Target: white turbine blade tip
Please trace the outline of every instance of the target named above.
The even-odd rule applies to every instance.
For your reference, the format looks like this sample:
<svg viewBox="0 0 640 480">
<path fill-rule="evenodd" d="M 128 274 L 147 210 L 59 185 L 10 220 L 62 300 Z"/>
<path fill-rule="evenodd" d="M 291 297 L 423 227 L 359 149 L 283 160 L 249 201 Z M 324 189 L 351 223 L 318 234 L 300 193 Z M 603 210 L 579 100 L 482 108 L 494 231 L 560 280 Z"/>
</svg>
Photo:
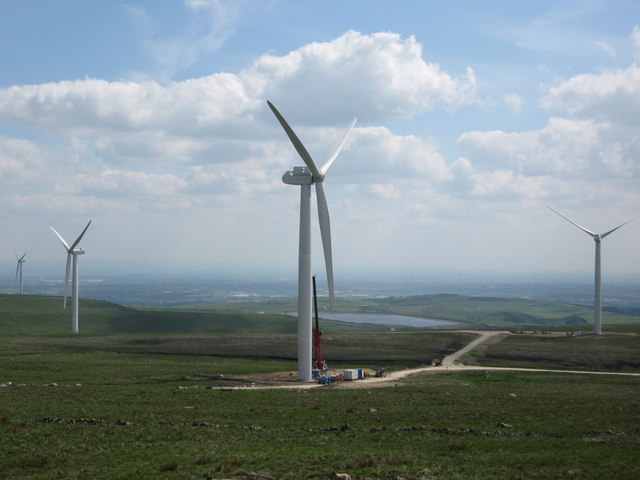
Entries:
<svg viewBox="0 0 640 480">
<path fill-rule="evenodd" d="M 636 219 L 634 218 L 606 232 L 599 237 L 603 238 L 614 232 L 619 229 L 626 225 Z"/>
<path fill-rule="evenodd" d="M 68 250 L 70 249 L 69 246 L 62 236 L 52 227 L 51 226 L 49 227 L 59 239 L 62 243 L 64 247 Z"/>
<path fill-rule="evenodd" d="M 549 206 L 547 204 L 547 208 L 578 228 L 591 236 L 595 238 L 597 235 L 596 233 L 589 230 L 571 220 L 558 212 Z"/>
<path fill-rule="evenodd" d="M 357 120 L 358 119 L 354 118 L 341 138 L 325 161 L 324 165 L 321 169 L 322 174 L 326 175 L 328 171 L 344 146 Z"/>
<path fill-rule="evenodd" d="M 70 248 L 70 250 L 73 250 L 78 244 L 79 243 L 89 227 L 92 221 L 91 219 L 81 233 L 77 238 Z"/>
<path fill-rule="evenodd" d="M 320 177 L 321 173 L 311 156 L 304 145 L 287 122 L 274 105 L 268 100 L 267 103 L 285 131 L 297 152 L 309 169 L 314 177 Z"/>
</svg>

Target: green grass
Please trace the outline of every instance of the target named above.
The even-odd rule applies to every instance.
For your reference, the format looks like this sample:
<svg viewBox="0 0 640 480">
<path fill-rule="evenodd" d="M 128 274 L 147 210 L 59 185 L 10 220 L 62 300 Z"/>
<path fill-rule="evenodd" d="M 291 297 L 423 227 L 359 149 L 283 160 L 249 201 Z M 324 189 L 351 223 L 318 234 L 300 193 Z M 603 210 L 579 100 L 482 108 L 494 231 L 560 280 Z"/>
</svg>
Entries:
<svg viewBox="0 0 640 480">
<path fill-rule="evenodd" d="M 79 306 L 79 324 L 81 333 L 149 333 L 172 332 L 186 333 L 193 332 L 203 333 L 240 332 L 290 333 L 296 332 L 296 319 L 284 315 L 260 314 L 241 312 L 185 312 L 156 309 L 131 308 L 103 301 L 80 299 Z M 62 299 L 53 297 L 6 295 L 0 295 L 0 333 L 5 334 L 61 334 L 70 332 L 70 306 L 63 310 Z"/>
<path fill-rule="evenodd" d="M 191 358 L 204 358 L 214 356 L 220 359 L 234 359 L 235 364 L 245 361 L 249 366 L 245 373 L 266 371 L 261 369 L 273 362 L 289 362 L 287 369 L 295 369 L 297 354 L 297 335 L 279 334 L 163 334 L 104 335 L 91 335 L 8 336 L 3 339 L 4 347 L 14 353 L 15 357 L 8 358 L 5 362 L 17 361 L 24 364 L 26 358 L 51 358 L 51 355 L 80 354 L 96 352 L 126 355 L 134 354 L 134 358 L 142 358 L 139 354 L 163 355 L 169 358 L 184 356 Z M 360 363 L 363 367 L 376 368 L 401 369 L 429 364 L 433 358 L 440 358 L 457 350 L 473 339 L 476 335 L 456 332 L 427 332 L 343 333 L 337 332 L 323 335 L 323 350 L 325 358 L 333 365 Z M 275 371 L 284 370 L 281 363 L 275 363 Z M 37 363 L 43 360 L 33 360 Z"/>
<path fill-rule="evenodd" d="M 541 368 L 556 368 L 603 371 L 640 372 L 640 325 L 633 326 L 609 326 L 610 333 L 601 336 L 587 335 L 575 337 L 540 335 L 513 335 L 501 341 L 474 352 L 463 360 L 466 363 L 472 363 L 487 366 L 507 366 Z"/>
<path fill-rule="evenodd" d="M 404 297 L 395 297 L 354 300 L 337 299 L 336 311 L 348 313 L 386 313 L 460 322 L 459 328 L 568 328 L 589 330 L 593 320 L 593 309 L 585 306 L 556 302 L 527 299 L 488 297 L 473 297 L 449 294 L 435 294 Z M 220 309 L 232 311 L 276 313 L 296 310 L 295 299 L 263 302 L 237 302 L 231 303 L 194 305 L 174 308 L 171 310 L 194 311 L 214 311 Z M 640 317 L 636 308 L 628 311 L 603 311 L 603 324 L 627 324 L 640 323 Z M 327 306 L 321 298 L 320 305 L 321 310 Z"/>
<path fill-rule="evenodd" d="M 236 302 L 164 308 L 128 307 L 97 300 L 80 299 L 80 332 L 84 334 L 109 333 L 238 333 L 288 334 L 297 332 L 297 319 L 284 313 L 295 311 L 295 301 L 290 299 L 267 302 Z M 441 294 L 406 297 L 395 297 L 357 301 L 338 300 L 337 312 L 388 313 L 454 321 L 460 323 L 452 328 L 567 329 L 589 331 L 592 314 L 591 308 L 560 303 L 528 300 L 462 296 Z M 70 307 L 63 311 L 61 298 L 36 296 L 0 295 L 0 334 L 66 334 L 70 328 Z M 359 324 L 322 320 L 322 329 L 329 332 L 378 332 L 390 330 L 386 325 Z M 631 313 L 603 312 L 604 328 L 612 324 L 639 324 L 640 316 Z M 398 331 L 414 331 L 419 329 L 396 325 Z M 325 299 L 321 299 L 320 306 L 321 312 L 326 308 Z"/>
<path fill-rule="evenodd" d="M 0 357 L 0 381 L 14 384 L 0 389 L 0 477 L 8 479 L 202 479 L 207 478 L 268 479 L 326 479 L 335 471 L 348 472 L 353 478 L 456 479 L 631 479 L 640 478 L 640 402 L 638 395 L 640 377 L 498 372 L 474 372 L 410 377 L 389 388 L 345 389 L 324 387 L 308 391 L 282 391 L 211 389 L 296 369 L 295 319 L 274 313 L 213 308 L 156 310 L 124 307 L 90 300 L 81 301 L 80 335 L 68 335 L 70 311 L 62 311 L 60 298 L 0 296 L 0 333 L 4 334 Z M 605 317 L 605 337 L 549 337 L 513 336 L 473 354 L 476 363 L 580 369 L 638 371 L 639 333 L 636 316 Z M 326 329 L 323 346 L 331 366 L 397 369 L 422 365 L 456 350 L 475 336 L 457 331 L 364 333 L 361 325 L 351 332 Z M 544 326 L 574 315 L 577 307 L 448 296 L 431 296 L 383 300 L 365 309 L 453 319 L 472 325 L 505 326 L 503 312 L 518 312 L 519 327 L 534 319 L 550 319 Z M 610 323 L 620 317 L 622 326 Z"/>
<path fill-rule="evenodd" d="M 105 479 L 156 478 L 178 479 L 239 478 L 324 479 L 336 471 L 349 473 L 353 478 L 468 479 L 639 478 L 640 466 L 636 448 L 640 439 L 640 401 L 637 395 L 640 380 L 636 378 L 524 373 L 479 372 L 421 376 L 388 388 L 345 390 L 325 387 L 309 391 L 208 390 L 211 380 L 193 380 L 195 373 L 227 373 L 292 368 L 292 362 L 263 362 L 196 355 L 139 354 L 105 352 L 29 351 L 11 346 L 0 354 L 0 377 L 22 385 L 0 388 L 0 471 L 5 479 L 37 479 L 80 478 Z"/>
</svg>

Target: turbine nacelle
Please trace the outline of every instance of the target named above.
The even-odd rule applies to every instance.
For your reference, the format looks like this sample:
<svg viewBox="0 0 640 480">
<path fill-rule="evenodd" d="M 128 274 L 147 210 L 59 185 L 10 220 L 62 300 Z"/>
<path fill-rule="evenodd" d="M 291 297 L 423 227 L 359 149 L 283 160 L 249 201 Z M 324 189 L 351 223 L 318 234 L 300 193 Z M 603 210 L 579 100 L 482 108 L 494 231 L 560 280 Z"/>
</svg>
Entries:
<svg viewBox="0 0 640 480">
<path fill-rule="evenodd" d="M 302 185 L 310 185 L 314 183 L 314 179 L 308 167 L 304 166 L 296 166 L 292 168 L 294 169 L 288 171 L 283 175 L 282 180 L 285 184 L 293 185 L 297 186 Z"/>
</svg>

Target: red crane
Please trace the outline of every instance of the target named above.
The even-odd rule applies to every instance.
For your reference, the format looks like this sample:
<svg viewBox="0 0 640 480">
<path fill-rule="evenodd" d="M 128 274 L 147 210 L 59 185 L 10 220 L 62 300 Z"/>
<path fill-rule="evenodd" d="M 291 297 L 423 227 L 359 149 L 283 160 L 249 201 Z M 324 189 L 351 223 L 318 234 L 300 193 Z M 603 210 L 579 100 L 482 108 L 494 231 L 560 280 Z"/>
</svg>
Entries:
<svg viewBox="0 0 640 480">
<path fill-rule="evenodd" d="M 327 366 L 323 356 L 321 342 L 322 331 L 319 327 L 318 309 L 316 287 L 316 276 L 312 274 L 313 292 L 315 319 L 315 326 L 313 329 L 313 335 L 312 339 L 313 343 L 313 369 L 326 370 Z"/>
</svg>

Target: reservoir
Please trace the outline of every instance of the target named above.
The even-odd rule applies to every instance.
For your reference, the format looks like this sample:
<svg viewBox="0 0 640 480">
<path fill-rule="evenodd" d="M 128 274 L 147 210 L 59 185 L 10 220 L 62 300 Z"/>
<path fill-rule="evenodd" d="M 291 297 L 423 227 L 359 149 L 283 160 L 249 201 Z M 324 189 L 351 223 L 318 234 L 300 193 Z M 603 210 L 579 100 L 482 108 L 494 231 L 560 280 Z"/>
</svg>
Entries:
<svg viewBox="0 0 640 480">
<path fill-rule="evenodd" d="M 346 313 L 329 313 L 323 312 L 319 314 L 319 319 L 333 320 L 354 323 L 366 323 L 391 326 L 400 325 L 425 328 L 453 325 L 457 323 L 451 321 L 430 319 L 424 318 L 390 314 Z"/>
</svg>

